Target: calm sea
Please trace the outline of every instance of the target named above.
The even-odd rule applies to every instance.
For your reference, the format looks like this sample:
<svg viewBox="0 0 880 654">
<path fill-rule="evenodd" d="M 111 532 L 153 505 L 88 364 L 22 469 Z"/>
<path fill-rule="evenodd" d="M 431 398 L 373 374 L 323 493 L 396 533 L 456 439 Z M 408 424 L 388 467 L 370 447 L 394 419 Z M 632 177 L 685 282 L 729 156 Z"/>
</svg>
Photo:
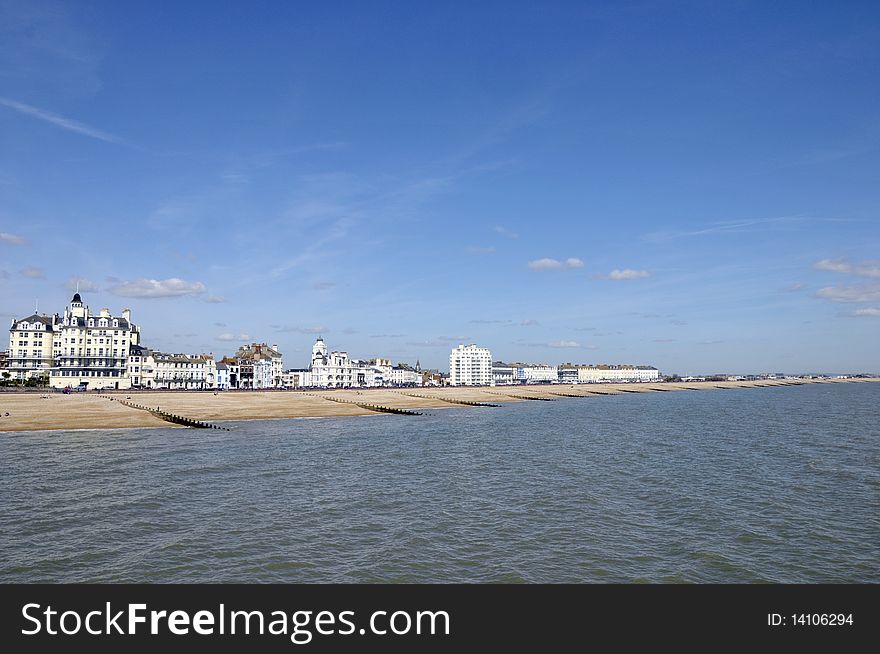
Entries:
<svg viewBox="0 0 880 654">
<path fill-rule="evenodd" d="M 0 434 L 0 582 L 880 582 L 880 383 L 863 383 L 713 391 L 638 394 L 515 404 L 497 408 L 433 410 L 425 417 L 392 416 L 229 423 L 234 431 L 151 429 Z"/>
</svg>

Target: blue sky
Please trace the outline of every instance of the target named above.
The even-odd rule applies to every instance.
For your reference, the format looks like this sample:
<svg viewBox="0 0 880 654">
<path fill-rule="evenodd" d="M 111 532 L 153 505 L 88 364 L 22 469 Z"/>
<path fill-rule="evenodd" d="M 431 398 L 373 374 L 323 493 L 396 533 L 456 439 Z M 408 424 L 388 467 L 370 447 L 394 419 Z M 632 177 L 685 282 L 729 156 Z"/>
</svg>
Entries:
<svg viewBox="0 0 880 654">
<path fill-rule="evenodd" d="M 315 334 L 358 358 L 384 356 L 446 369 L 449 348 L 460 341 L 478 342 L 508 361 L 653 364 L 668 372 L 880 371 L 880 5 L 873 2 L 371 3 L 67 3 L 0 1 L 0 314 L 7 320 L 33 310 L 61 311 L 77 278 L 92 309 L 131 307 L 148 346 L 177 351 L 232 353 L 244 339 L 280 344 L 287 366 L 305 366 Z"/>
</svg>

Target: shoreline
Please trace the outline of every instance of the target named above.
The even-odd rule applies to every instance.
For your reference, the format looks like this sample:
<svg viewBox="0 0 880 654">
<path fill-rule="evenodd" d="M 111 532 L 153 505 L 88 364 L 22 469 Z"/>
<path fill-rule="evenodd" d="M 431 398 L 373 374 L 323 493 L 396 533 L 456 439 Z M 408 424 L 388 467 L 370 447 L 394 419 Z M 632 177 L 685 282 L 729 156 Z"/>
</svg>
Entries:
<svg viewBox="0 0 880 654">
<path fill-rule="evenodd" d="M 80 394 L 0 392 L 0 433 L 47 431 L 156 428 L 177 426 L 141 409 L 132 408 L 118 401 L 130 396 L 140 404 L 204 422 L 323 418 L 381 415 L 377 411 L 350 402 L 379 405 L 407 410 L 426 410 L 446 408 L 468 408 L 467 402 L 498 404 L 536 400 L 565 400 L 631 393 L 697 390 L 746 389 L 801 385 L 879 382 L 880 378 L 853 378 L 812 380 L 807 379 L 716 382 L 687 382 L 529 385 L 483 387 L 436 387 L 314 390 L 222 391 L 217 394 L 209 391 L 120 391 Z"/>
</svg>

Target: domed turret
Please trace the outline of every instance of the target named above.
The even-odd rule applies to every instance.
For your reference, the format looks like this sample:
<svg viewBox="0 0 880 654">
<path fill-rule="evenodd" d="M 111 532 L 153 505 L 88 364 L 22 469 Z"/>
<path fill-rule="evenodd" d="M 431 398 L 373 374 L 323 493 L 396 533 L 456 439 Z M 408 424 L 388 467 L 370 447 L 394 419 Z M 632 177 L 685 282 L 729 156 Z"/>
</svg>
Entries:
<svg viewBox="0 0 880 654">
<path fill-rule="evenodd" d="M 312 349 L 312 365 L 322 365 L 326 363 L 327 348 L 322 338 L 319 335 Z"/>
<path fill-rule="evenodd" d="M 71 303 L 77 303 L 81 304 L 82 300 L 80 294 L 76 292 L 73 297 Z"/>
</svg>

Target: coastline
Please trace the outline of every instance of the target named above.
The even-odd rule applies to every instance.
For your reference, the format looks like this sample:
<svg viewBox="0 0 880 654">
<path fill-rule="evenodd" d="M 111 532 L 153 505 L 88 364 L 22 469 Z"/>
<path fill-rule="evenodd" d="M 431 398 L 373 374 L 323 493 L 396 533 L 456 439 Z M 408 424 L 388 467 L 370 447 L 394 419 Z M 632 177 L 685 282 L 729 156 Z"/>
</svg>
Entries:
<svg viewBox="0 0 880 654">
<path fill-rule="evenodd" d="M 147 391 L 76 394 L 0 392 L 0 432 L 9 432 L 168 427 L 175 426 L 146 411 L 129 407 L 118 401 L 130 396 L 133 402 L 200 421 L 210 422 L 380 415 L 375 411 L 339 400 L 411 410 L 450 408 L 467 408 L 466 401 L 499 404 L 537 400 L 561 400 L 625 393 L 697 390 L 710 391 L 739 388 L 756 388 L 823 383 L 854 383 L 877 382 L 879 378 L 856 378 L 852 379 L 806 379 L 717 382 L 678 382 L 656 383 L 527 385 L 523 386 L 344 389 L 273 391 L 224 391 L 217 394 L 207 391 Z"/>
</svg>

